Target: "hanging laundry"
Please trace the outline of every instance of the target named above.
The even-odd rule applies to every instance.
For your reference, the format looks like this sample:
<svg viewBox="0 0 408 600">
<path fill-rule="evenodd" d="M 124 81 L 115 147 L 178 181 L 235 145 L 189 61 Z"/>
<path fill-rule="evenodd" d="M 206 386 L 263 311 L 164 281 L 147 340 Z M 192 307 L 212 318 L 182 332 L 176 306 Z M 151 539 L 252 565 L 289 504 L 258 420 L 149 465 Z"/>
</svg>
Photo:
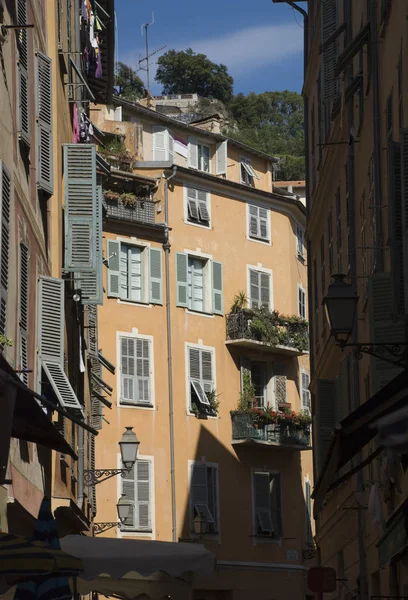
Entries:
<svg viewBox="0 0 408 600">
<path fill-rule="evenodd" d="M 73 106 L 72 112 L 73 112 L 72 120 L 73 130 L 73 142 L 75 143 L 79 143 L 80 139 L 80 134 L 78 118 L 78 115 L 77 106 L 75 102 L 72 106 Z"/>
<path fill-rule="evenodd" d="M 103 77 L 102 64 L 101 53 L 99 49 L 98 48 L 97 57 L 97 65 L 95 73 L 95 78 L 100 79 Z"/>
</svg>

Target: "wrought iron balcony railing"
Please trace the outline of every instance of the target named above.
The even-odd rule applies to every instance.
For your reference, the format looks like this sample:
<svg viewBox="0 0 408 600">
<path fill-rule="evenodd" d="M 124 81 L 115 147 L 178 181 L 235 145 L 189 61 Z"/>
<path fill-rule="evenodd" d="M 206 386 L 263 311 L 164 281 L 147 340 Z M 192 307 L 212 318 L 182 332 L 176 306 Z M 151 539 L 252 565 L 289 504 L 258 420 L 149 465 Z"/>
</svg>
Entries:
<svg viewBox="0 0 408 600">
<path fill-rule="evenodd" d="M 113 200 L 105 198 L 108 216 L 127 221 L 132 221 L 150 224 L 155 224 L 155 216 L 154 201 L 141 198 L 136 200 L 135 204 L 125 204 L 120 200 Z"/>
<path fill-rule="evenodd" d="M 300 425 L 281 423 L 264 423 L 260 422 L 257 416 L 245 413 L 237 413 L 231 414 L 232 426 L 232 438 L 233 442 L 257 442 L 269 445 L 299 449 L 310 449 L 310 425 Z"/>
</svg>

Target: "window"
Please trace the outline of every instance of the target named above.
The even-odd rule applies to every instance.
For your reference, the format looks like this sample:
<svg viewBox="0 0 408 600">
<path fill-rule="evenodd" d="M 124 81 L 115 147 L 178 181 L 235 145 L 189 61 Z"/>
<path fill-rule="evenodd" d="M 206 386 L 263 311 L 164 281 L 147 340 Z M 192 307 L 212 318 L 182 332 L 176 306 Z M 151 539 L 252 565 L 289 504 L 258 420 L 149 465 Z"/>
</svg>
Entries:
<svg viewBox="0 0 408 600">
<path fill-rule="evenodd" d="M 301 371 L 301 400 L 302 410 L 310 412 L 311 408 L 311 403 L 309 387 L 310 381 L 310 374 L 305 371 Z"/>
<path fill-rule="evenodd" d="M 269 273 L 252 269 L 249 269 L 249 285 L 250 291 L 249 295 L 251 308 L 260 308 L 264 306 L 270 309 L 271 305 L 271 274 Z"/>
<path fill-rule="evenodd" d="M 200 224 L 209 227 L 210 222 L 209 205 L 209 193 L 205 191 L 192 188 L 186 188 L 187 202 L 187 220 L 190 222 Z"/>
<path fill-rule="evenodd" d="M 241 183 L 242 183 L 251 187 L 254 187 L 254 178 L 259 179 L 252 166 L 250 159 L 241 157 Z"/>
<path fill-rule="evenodd" d="M 191 168 L 197 169 L 204 172 L 210 172 L 211 168 L 210 147 L 197 141 L 197 137 L 189 136 L 188 141 L 188 166 Z"/>
<path fill-rule="evenodd" d="M 297 257 L 303 259 L 304 257 L 304 232 L 302 228 L 298 225 L 296 225 L 297 248 Z"/>
<path fill-rule="evenodd" d="M 108 276 L 108 297 L 116 297 L 125 301 L 143 303 L 162 304 L 162 249 L 134 245 L 117 240 L 107 240 L 107 254 L 109 267 Z"/>
<path fill-rule="evenodd" d="M 223 315 L 223 300 L 222 263 L 212 260 L 208 258 L 186 253 L 176 253 L 176 283 L 177 305 L 199 312 L 210 313 Z"/>
<path fill-rule="evenodd" d="M 198 144 L 197 148 L 198 150 L 198 169 L 205 172 L 210 172 L 210 147 L 202 144 Z"/>
<path fill-rule="evenodd" d="M 10 222 L 11 200 L 11 179 L 3 161 L 0 161 L 0 230 L 1 234 L 0 243 L 0 334 L 6 337 L 8 320 L 7 318 L 8 300 L 9 275 L 10 239 Z"/>
<path fill-rule="evenodd" d="M 262 536 L 276 538 L 281 538 L 281 515 L 280 482 L 280 475 L 275 473 L 265 472 L 255 472 L 253 475 L 253 510 L 254 532 L 255 536 Z"/>
<path fill-rule="evenodd" d="M 159 126 L 153 126 L 153 161 L 168 162 L 173 162 L 174 158 L 174 141 L 172 133 L 165 127 Z"/>
<path fill-rule="evenodd" d="M 21 371 L 20 378 L 28 386 L 28 304 L 29 282 L 29 252 L 27 246 L 21 242 L 20 247 L 20 271 L 19 275 L 20 279 L 19 286 L 19 367 Z"/>
<path fill-rule="evenodd" d="M 194 409 L 209 411 L 210 405 L 207 395 L 215 390 L 214 377 L 214 351 L 201 349 L 196 347 L 188 347 L 188 370 L 189 392 L 189 410 L 195 413 Z"/>
<path fill-rule="evenodd" d="M 126 474 L 121 476 L 122 488 L 122 494 L 125 494 L 131 503 L 129 514 L 122 526 L 122 531 L 136 531 L 152 533 L 152 508 L 154 495 L 153 492 L 153 464 L 152 459 L 145 459 L 139 458 L 134 465 Z"/>
<path fill-rule="evenodd" d="M 122 336 L 119 338 L 120 350 L 120 404 L 138 405 L 145 406 L 152 406 L 152 361 L 151 340 L 143 338 L 129 337 Z"/>
<path fill-rule="evenodd" d="M 257 406 L 260 407 L 266 406 L 267 378 L 267 374 L 266 363 L 262 362 L 250 362 L 250 368 L 251 380 L 255 393 L 255 397 Z"/>
<path fill-rule="evenodd" d="M 305 497 L 306 519 L 306 542 L 313 542 L 312 521 L 312 510 L 311 487 L 311 483 L 307 478 L 305 481 Z"/>
<path fill-rule="evenodd" d="M 269 220 L 269 210 L 255 205 L 248 205 L 248 235 L 250 238 L 265 241 L 270 241 Z"/>
<path fill-rule="evenodd" d="M 303 318 L 304 319 L 306 319 L 306 295 L 304 289 L 300 286 L 298 286 L 298 310 L 299 316 Z"/>
<path fill-rule="evenodd" d="M 191 531 L 194 532 L 194 519 L 198 516 L 206 520 L 209 524 L 209 533 L 218 533 L 218 467 L 207 463 L 194 463 L 190 465 L 191 470 L 190 475 L 190 501 Z"/>
<path fill-rule="evenodd" d="M 274 382 L 275 404 L 278 408 L 280 404 L 287 404 L 287 369 L 285 364 L 275 364 L 274 369 Z"/>
</svg>

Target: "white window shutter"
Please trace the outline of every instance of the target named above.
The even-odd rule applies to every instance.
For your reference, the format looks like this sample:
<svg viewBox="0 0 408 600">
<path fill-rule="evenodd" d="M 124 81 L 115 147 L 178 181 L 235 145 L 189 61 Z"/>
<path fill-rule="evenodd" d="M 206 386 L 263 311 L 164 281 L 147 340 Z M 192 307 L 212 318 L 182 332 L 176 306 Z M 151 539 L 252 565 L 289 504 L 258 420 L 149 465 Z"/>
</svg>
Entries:
<svg viewBox="0 0 408 600">
<path fill-rule="evenodd" d="M 168 154 L 167 150 L 168 146 L 167 133 L 167 128 L 160 126 L 153 126 L 153 161 L 158 161 L 163 162 L 167 160 Z"/>
<path fill-rule="evenodd" d="M 137 380 L 136 383 L 137 387 L 136 394 L 137 403 L 142 404 L 150 404 L 151 400 L 150 383 L 150 344 L 148 340 L 142 339 L 136 339 L 136 376 Z"/>
<path fill-rule="evenodd" d="M 52 62 L 50 58 L 38 51 L 36 56 L 37 68 L 37 129 L 38 151 L 37 176 L 37 181 L 39 188 L 50 194 L 53 194 L 53 151 L 52 112 Z"/>
<path fill-rule="evenodd" d="M 196 348 L 189 348 L 189 377 L 193 380 L 201 381 L 201 357 L 200 350 Z"/>
<path fill-rule="evenodd" d="M 194 169 L 198 169 L 198 153 L 197 138 L 193 136 L 189 136 L 188 139 L 188 165 L 189 167 Z"/>
<path fill-rule="evenodd" d="M 108 269 L 108 297 L 120 297 L 120 242 L 113 240 L 107 240 L 107 249 Z"/>
<path fill-rule="evenodd" d="M 249 221 L 248 225 L 249 237 L 259 237 L 259 211 L 258 207 L 253 205 L 248 205 L 248 217 Z"/>
<path fill-rule="evenodd" d="M 263 208 L 259 208 L 259 237 L 264 240 L 269 240 L 269 213 L 268 209 Z"/>
<path fill-rule="evenodd" d="M 120 358 L 121 386 L 121 400 L 127 403 L 135 404 L 137 401 L 137 391 L 136 368 L 136 338 L 120 337 Z"/>
<path fill-rule="evenodd" d="M 273 534 L 274 530 L 271 517 L 271 502 L 270 479 L 270 473 L 254 473 L 254 478 L 253 482 L 254 488 L 254 509 L 255 531 L 256 533 L 259 529 L 261 533 L 268 534 Z"/>
<path fill-rule="evenodd" d="M 301 391 L 302 409 L 309 411 L 311 410 L 310 391 L 309 392 L 310 377 L 309 373 L 305 372 L 301 372 Z"/>
<path fill-rule="evenodd" d="M 10 240 L 10 226 L 11 204 L 11 180 L 7 169 L 2 161 L 0 161 L 0 334 L 6 336 L 7 332 L 7 312 L 8 298 L 9 276 Z"/>
<path fill-rule="evenodd" d="M 217 143 L 216 148 L 216 175 L 222 175 L 227 173 L 227 140 Z"/>
<path fill-rule="evenodd" d="M 184 253 L 176 253 L 176 302 L 177 306 L 188 307 L 188 255 Z"/>
<path fill-rule="evenodd" d="M 193 219 L 195 220 L 199 220 L 199 214 L 197 198 L 197 190 L 192 188 L 187 188 L 187 202 L 188 216 Z"/>
<path fill-rule="evenodd" d="M 172 164 L 174 161 L 174 138 L 172 132 L 169 130 L 167 130 L 167 160 L 171 162 Z"/>
<path fill-rule="evenodd" d="M 64 153 L 65 204 L 64 208 L 65 218 L 65 270 L 69 272 L 87 272 L 96 270 L 96 216 L 97 200 L 96 177 L 96 155 L 95 144 L 64 144 Z"/>
<path fill-rule="evenodd" d="M 205 393 L 210 393 L 214 390 L 213 377 L 212 354 L 210 351 L 206 351 L 202 350 L 201 353 L 201 367 L 203 388 Z"/>
<path fill-rule="evenodd" d="M 149 253 L 149 262 L 150 284 L 150 302 L 153 304 L 163 304 L 162 279 L 162 249 L 150 248 Z"/>
<path fill-rule="evenodd" d="M 212 284 L 213 292 L 213 312 L 216 314 L 223 315 L 224 308 L 223 305 L 223 270 L 221 262 L 213 261 L 212 264 L 212 277 L 213 279 Z"/>
<path fill-rule="evenodd" d="M 262 306 L 270 307 L 271 293 L 271 276 L 267 273 L 260 272 L 260 300 Z"/>
<path fill-rule="evenodd" d="M 206 222 L 207 224 L 210 220 L 210 217 L 208 207 L 208 200 L 209 194 L 206 192 L 201 190 L 197 190 L 197 197 L 199 213 L 200 220 Z"/>
<path fill-rule="evenodd" d="M 260 281 L 259 272 L 254 270 L 250 270 L 250 299 L 252 308 L 256 308 L 260 307 Z"/>
<path fill-rule="evenodd" d="M 20 376 L 22 381 L 28 386 L 28 312 L 29 290 L 29 251 L 26 245 L 21 243 L 20 246 L 20 269 L 19 276 L 20 280 L 19 291 L 19 361 L 20 369 L 22 372 Z"/>
<path fill-rule="evenodd" d="M 151 463 L 147 460 L 137 460 L 136 463 L 137 476 L 136 489 L 136 526 L 137 530 L 151 531 L 151 525 Z"/>
<path fill-rule="evenodd" d="M 135 501 L 135 465 L 130 470 L 125 473 L 121 475 L 122 483 L 122 494 L 126 495 L 127 498 L 131 504 L 128 517 L 126 519 L 123 525 L 123 529 L 135 529 L 136 525 L 136 521 L 135 516 L 136 512 Z"/>
</svg>

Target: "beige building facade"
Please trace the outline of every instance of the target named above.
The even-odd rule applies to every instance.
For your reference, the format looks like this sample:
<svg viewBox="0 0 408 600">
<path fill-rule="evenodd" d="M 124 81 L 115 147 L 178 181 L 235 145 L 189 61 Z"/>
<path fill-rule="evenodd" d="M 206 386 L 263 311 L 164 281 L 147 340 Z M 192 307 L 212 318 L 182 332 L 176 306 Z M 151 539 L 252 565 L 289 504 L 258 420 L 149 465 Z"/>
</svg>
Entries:
<svg viewBox="0 0 408 600">
<path fill-rule="evenodd" d="M 97 486 L 97 522 L 113 522 L 116 518 L 116 501 L 123 492 L 134 502 L 130 517 L 113 535 L 165 541 L 201 542 L 218 557 L 215 576 L 194 582 L 196 600 L 258 598 L 280 597 L 304 597 L 308 557 L 313 548 L 309 520 L 312 467 L 308 420 L 309 402 L 309 374 L 306 294 L 307 290 L 306 253 L 303 241 L 305 209 L 294 195 L 272 190 L 272 158 L 218 134 L 183 124 L 142 106 L 115 99 L 112 107 L 98 106 L 91 116 L 98 128 L 113 138 L 98 149 L 112 165 L 110 174 L 103 182 L 105 207 L 103 229 L 105 300 L 99 311 L 99 343 L 107 359 L 116 365 L 116 374 L 104 377 L 111 389 L 112 408 L 102 410 L 110 426 L 104 426 L 96 442 L 96 468 L 119 466 L 118 444 L 123 428 L 132 425 L 140 441 L 138 461 L 130 473 Z M 288 425 L 274 422 L 284 411 L 299 424 Z M 276 412 L 268 421 L 264 414 Z"/>
</svg>

